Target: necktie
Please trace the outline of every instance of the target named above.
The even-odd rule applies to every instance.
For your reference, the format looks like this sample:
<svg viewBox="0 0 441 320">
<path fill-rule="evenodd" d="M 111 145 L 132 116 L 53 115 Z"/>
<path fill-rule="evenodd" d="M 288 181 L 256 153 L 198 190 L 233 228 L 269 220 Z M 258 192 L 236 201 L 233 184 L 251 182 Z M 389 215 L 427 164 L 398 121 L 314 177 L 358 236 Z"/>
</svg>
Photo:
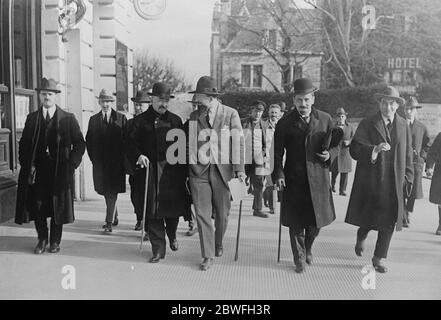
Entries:
<svg viewBox="0 0 441 320">
<path fill-rule="evenodd" d="M 206 120 L 210 128 L 212 128 L 211 119 L 210 114 L 211 116 L 211 111 L 209 108 L 207 111 Z"/>
<path fill-rule="evenodd" d="M 104 121 L 103 119 L 105 125 L 107 125 L 108 124 L 107 113 L 105 113 L 104 117 Z"/>
<path fill-rule="evenodd" d="M 389 119 L 388 118 L 387 128 L 389 132 L 390 133 L 391 133 L 392 127 L 392 121 Z"/>
<path fill-rule="evenodd" d="M 49 112 L 47 110 L 46 112 L 46 117 L 45 118 L 46 124 L 48 124 L 50 120 Z"/>
</svg>

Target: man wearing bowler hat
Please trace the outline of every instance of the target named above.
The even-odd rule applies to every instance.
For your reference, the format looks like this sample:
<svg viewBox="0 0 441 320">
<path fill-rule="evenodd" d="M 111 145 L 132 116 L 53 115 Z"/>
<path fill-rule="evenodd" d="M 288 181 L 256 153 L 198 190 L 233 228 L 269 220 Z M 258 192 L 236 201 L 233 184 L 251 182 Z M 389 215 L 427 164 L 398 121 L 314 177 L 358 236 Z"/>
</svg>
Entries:
<svg viewBox="0 0 441 320">
<path fill-rule="evenodd" d="M 331 179 L 332 191 L 336 193 L 335 186 L 338 174 L 340 174 L 339 195 L 346 196 L 346 190 L 348 178 L 348 173 L 352 171 L 352 159 L 349 153 L 349 148 L 350 144 L 355 132 L 355 128 L 347 122 L 347 114 L 344 108 L 338 108 L 336 114 L 336 126 L 342 129 L 344 134 L 342 139 L 338 146 L 330 151 L 336 154 L 332 161 L 330 169 L 331 173 Z"/>
<path fill-rule="evenodd" d="M 106 204 L 106 212 L 105 223 L 103 227 L 105 232 L 112 232 L 112 223 L 115 227 L 118 223 L 118 213 L 116 205 L 118 194 L 126 192 L 125 168 L 124 145 L 124 135 L 126 128 L 127 119 L 122 113 L 115 111 L 112 106 L 116 98 L 105 89 L 102 89 L 98 98 L 101 109 L 99 112 L 90 118 L 88 129 L 86 136 L 87 151 L 93 166 L 93 178 L 95 191 L 99 194 L 104 196 Z"/>
<path fill-rule="evenodd" d="M 264 218 L 268 218 L 268 215 L 262 211 L 263 195 L 263 191 L 266 171 L 264 171 L 266 151 L 266 136 L 267 126 L 261 119 L 266 107 L 266 103 L 257 99 L 251 105 L 250 116 L 242 120 L 242 127 L 244 131 L 246 150 L 250 157 L 251 163 L 245 165 L 245 172 L 250 181 L 252 192 L 254 197 L 253 204 L 253 216 Z"/>
<path fill-rule="evenodd" d="M 43 78 L 40 87 L 36 89 L 38 93 L 41 106 L 37 111 L 30 113 L 27 117 L 22 136 L 19 143 L 19 154 L 20 170 L 18 184 L 15 223 L 22 224 L 34 220 L 38 236 L 38 243 L 34 251 L 36 255 L 45 252 L 49 239 L 50 245 L 49 252 L 54 253 L 59 252 L 62 235 L 63 224 L 74 223 L 74 171 L 80 165 L 85 149 L 85 142 L 78 123 L 74 115 L 63 110 L 55 104 L 56 94 L 60 93 L 55 80 Z M 51 217 L 50 228 L 47 227 L 47 217 Z"/>
<path fill-rule="evenodd" d="M 405 119 L 396 114 L 397 109 L 405 102 L 400 96 L 398 90 L 392 86 L 388 86 L 381 92 L 374 95 L 379 104 L 379 111 L 374 115 L 363 119 L 359 125 L 350 146 L 350 153 L 353 159 L 357 161 L 355 176 L 345 221 L 358 227 L 355 251 L 358 256 L 362 256 L 365 246 L 365 241 L 370 230 L 378 231 L 376 246 L 372 260 L 373 266 L 377 272 L 384 273 L 388 271 L 383 261 L 387 256 L 394 229 L 398 231 L 402 229 L 404 213 L 404 193 L 410 194 L 413 180 L 413 159 L 411 131 Z"/>
<path fill-rule="evenodd" d="M 156 263 L 165 258 L 166 250 L 166 233 L 172 251 L 178 251 L 178 244 L 176 233 L 180 215 L 187 218 L 190 211 L 190 204 L 185 184 L 187 177 L 187 164 L 174 163 L 167 158 L 167 151 L 174 142 L 167 139 L 167 135 L 171 130 L 178 129 L 184 130 L 180 117 L 168 111 L 169 100 L 175 97 L 171 93 L 171 89 L 166 83 L 155 83 L 150 94 L 152 98 L 152 104 L 148 110 L 133 119 L 133 123 L 127 137 L 127 155 L 130 162 L 136 164 L 138 173 L 140 177 L 140 195 L 145 193 L 146 166 L 149 166 L 148 184 L 146 210 L 146 216 L 148 227 L 147 231 L 150 239 L 153 254 L 149 261 L 152 263 Z M 144 200 L 141 204 L 144 208 Z M 184 140 L 182 145 L 186 145 Z"/>
<path fill-rule="evenodd" d="M 427 128 L 424 124 L 416 119 L 417 115 L 417 109 L 422 108 L 415 97 L 411 96 L 404 106 L 406 120 L 411 129 L 412 141 L 414 176 L 412 190 L 410 196 L 405 198 L 405 202 L 403 227 L 408 227 L 410 222 L 409 212 L 413 212 L 415 200 L 423 198 L 422 181 L 422 175 L 427 156 L 430 146 L 430 140 Z"/>
<path fill-rule="evenodd" d="M 314 87 L 310 79 L 301 78 L 294 81 L 294 109 L 278 121 L 274 136 L 274 170 L 272 176 L 274 181 L 279 189 L 283 189 L 283 195 L 281 207 L 281 219 L 282 225 L 289 227 L 291 245 L 295 266 L 295 272 L 302 273 L 305 269 L 306 264 L 313 264 L 312 245 L 321 228 L 328 225 L 335 220 L 335 214 L 329 178 L 329 167 L 331 160 L 329 149 L 337 144 L 342 136 L 341 129 L 334 130 L 331 116 L 313 107 L 315 100 L 314 94 L 318 89 Z M 328 143 L 328 136 L 332 138 L 331 133 L 336 135 Z M 286 160 L 283 166 L 283 159 L 286 152 Z"/>
<path fill-rule="evenodd" d="M 189 121 L 189 164 L 190 184 L 193 202 L 195 208 L 203 260 L 200 266 L 200 270 L 205 271 L 209 269 L 213 263 L 214 256 L 220 257 L 223 253 L 223 239 L 227 226 L 231 205 L 231 197 L 228 183 L 233 177 L 237 177 L 243 181 L 245 180 L 243 157 L 243 141 L 240 137 L 243 133 L 238 112 L 234 109 L 220 103 L 217 98 L 219 94 L 216 86 L 216 82 L 212 77 L 204 76 L 199 79 L 195 91 L 189 92 L 195 95 L 194 100 L 200 107 L 191 113 Z M 215 229 L 210 219 L 214 213 Z M 231 138 L 233 135 L 240 138 L 238 139 Z M 230 143 L 224 139 L 225 134 Z M 230 146 L 225 151 L 225 145 Z"/>
<path fill-rule="evenodd" d="M 130 162 L 126 153 L 126 173 L 129 174 L 130 194 L 131 201 L 135 212 L 137 221 L 134 230 L 138 231 L 142 230 L 143 209 L 144 189 L 145 176 L 142 174 L 142 170 L 136 170 L 136 163 Z M 139 90 L 135 97 L 131 98 L 135 105 L 135 117 L 139 116 L 149 108 L 151 100 L 151 96 L 149 95 L 147 90 Z M 131 130 L 134 118 L 127 121 L 125 137 L 127 138 Z M 148 232 L 148 222 L 145 220 L 145 241 L 149 241 Z"/>
</svg>

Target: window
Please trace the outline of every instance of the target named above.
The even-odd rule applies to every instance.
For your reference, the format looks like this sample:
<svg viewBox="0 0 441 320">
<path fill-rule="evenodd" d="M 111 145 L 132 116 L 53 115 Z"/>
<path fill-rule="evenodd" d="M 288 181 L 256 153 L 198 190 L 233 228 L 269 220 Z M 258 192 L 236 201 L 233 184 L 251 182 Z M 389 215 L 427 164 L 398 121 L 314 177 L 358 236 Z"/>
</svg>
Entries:
<svg viewBox="0 0 441 320">
<path fill-rule="evenodd" d="M 116 40 L 116 95 L 117 93 L 116 102 L 116 106 L 117 110 L 125 111 L 128 107 L 128 53 L 127 46 L 120 42 L 121 41 Z"/>
<path fill-rule="evenodd" d="M 242 65 L 241 76 L 241 81 L 242 87 L 250 87 L 251 83 L 251 66 L 249 65 Z"/>
<path fill-rule="evenodd" d="M 256 87 L 261 88 L 262 86 L 262 74 L 263 66 L 261 65 L 254 65 L 253 68 L 253 87 Z"/>
<path fill-rule="evenodd" d="M 3 128 L 5 128 L 6 125 L 5 120 L 5 107 L 4 98 L 4 94 L 0 93 L 0 129 Z"/>
<path fill-rule="evenodd" d="M 276 49 L 277 47 L 277 30 L 269 30 L 268 35 L 268 47 L 272 49 Z"/>
<path fill-rule="evenodd" d="M 13 63 L 15 79 L 15 86 L 19 88 L 26 88 L 31 89 L 30 86 L 31 79 L 30 74 L 27 70 L 31 70 L 31 40 L 28 32 L 30 29 L 30 6 L 28 5 L 26 0 L 14 0 L 14 58 Z"/>
<path fill-rule="evenodd" d="M 241 72 L 241 86 L 247 88 L 261 88 L 262 86 L 262 80 L 263 66 L 261 65 L 242 65 Z"/>
<path fill-rule="evenodd" d="M 293 68 L 293 78 L 294 80 L 300 78 L 304 77 L 303 76 L 303 66 L 301 65 L 294 65 Z"/>
</svg>

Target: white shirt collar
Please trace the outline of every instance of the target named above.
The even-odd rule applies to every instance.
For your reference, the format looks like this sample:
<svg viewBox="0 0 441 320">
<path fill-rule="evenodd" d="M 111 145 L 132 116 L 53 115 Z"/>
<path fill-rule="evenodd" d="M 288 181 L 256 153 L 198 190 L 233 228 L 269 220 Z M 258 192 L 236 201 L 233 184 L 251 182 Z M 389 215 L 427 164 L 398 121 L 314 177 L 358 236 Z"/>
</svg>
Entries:
<svg viewBox="0 0 441 320">
<path fill-rule="evenodd" d="M 113 108 L 108 108 L 110 109 L 106 112 L 102 111 L 101 112 L 103 121 L 106 113 L 107 115 L 107 121 L 109 121 L 111 115 L 112 109 Z"/>
<path fill-rule="evenodd" d="M 49 108 L 47 108 L 43 107 L 43 115 L 45 119 L 46 117 L 46 113 L 49 112 L 49 117 L 52 118 L 56 110 L 56 106 L 55 105 Z"/>
<path fill-rule="evenodd" d="M 383 120 L 385 124 L 386 125 L 387 125 L 389 120 L 388 118 L 383 116 L 384 115 L 381 115 Z M 394 122 L 394 120 L 395 116 L 390 119 L 391 124 L 395 123 Z"/>
</svg>

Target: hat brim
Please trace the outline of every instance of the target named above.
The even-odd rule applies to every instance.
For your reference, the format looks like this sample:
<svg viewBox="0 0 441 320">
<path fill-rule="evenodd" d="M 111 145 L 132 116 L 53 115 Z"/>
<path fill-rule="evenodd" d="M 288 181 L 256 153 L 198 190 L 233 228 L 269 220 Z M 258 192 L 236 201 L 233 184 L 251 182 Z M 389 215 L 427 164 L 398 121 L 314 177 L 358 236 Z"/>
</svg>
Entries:
<svg viewBox="0 0 441 320">
<path fill-rule="evenodd" d="M 61 90 L 55 89 L 51 89 L 39 88 L 35 88 L 35 91 L 41 92 L 39 91 L 45 91 L 57 93 L 61 93 Z"/>
<path fill-rule="evenodd" d="M 148 103 L 152 101 L 149 100 L 138 100 L 135 98 L 131 98 L 131 101 L 137 103 Z"/>
<path fill-rule="evenodd" d="M 196 91 L 197 90 L 189 92 L 187 93 L 192 94 L 202 94 L 210 96 L 218 96 L 222 93 L 218 92 L 204 92 Z"/>
<path fill-rule="evenodd" d="M 404 108 L 408 108 L 411 109 L 412 108 L 421 109 L 424 107 L 420 105 L 413 106 L 405 105 Z"/>
<path fill-rule="evenodd" d="M 398 97 L 397 97 L 378 93 L 374 94 L 374 97 L 377 102 L 381 102 L 381 99 L 386 98 L 390 98 L 395 100 L 398 101 L 399 104 L 404 105 L 405 103 L 405 99 L 400 97 Z"/>
<path fill-rule="evenodd" d="M 311 89 L 296 91 L 294 91 L 294 95 L 304 95 L 316 92 L 320 89 L 318 88 L 311 88 Z"/>
<path fill-rule="evenodd" d="M 158 95 L 151 93 L 147 93 L 149 94 L 147 95 L 154 96 L 164 99 L 164 98 L 168 98 L 172 99 L 176 97 L 173 95 Z"/>
</svg>

